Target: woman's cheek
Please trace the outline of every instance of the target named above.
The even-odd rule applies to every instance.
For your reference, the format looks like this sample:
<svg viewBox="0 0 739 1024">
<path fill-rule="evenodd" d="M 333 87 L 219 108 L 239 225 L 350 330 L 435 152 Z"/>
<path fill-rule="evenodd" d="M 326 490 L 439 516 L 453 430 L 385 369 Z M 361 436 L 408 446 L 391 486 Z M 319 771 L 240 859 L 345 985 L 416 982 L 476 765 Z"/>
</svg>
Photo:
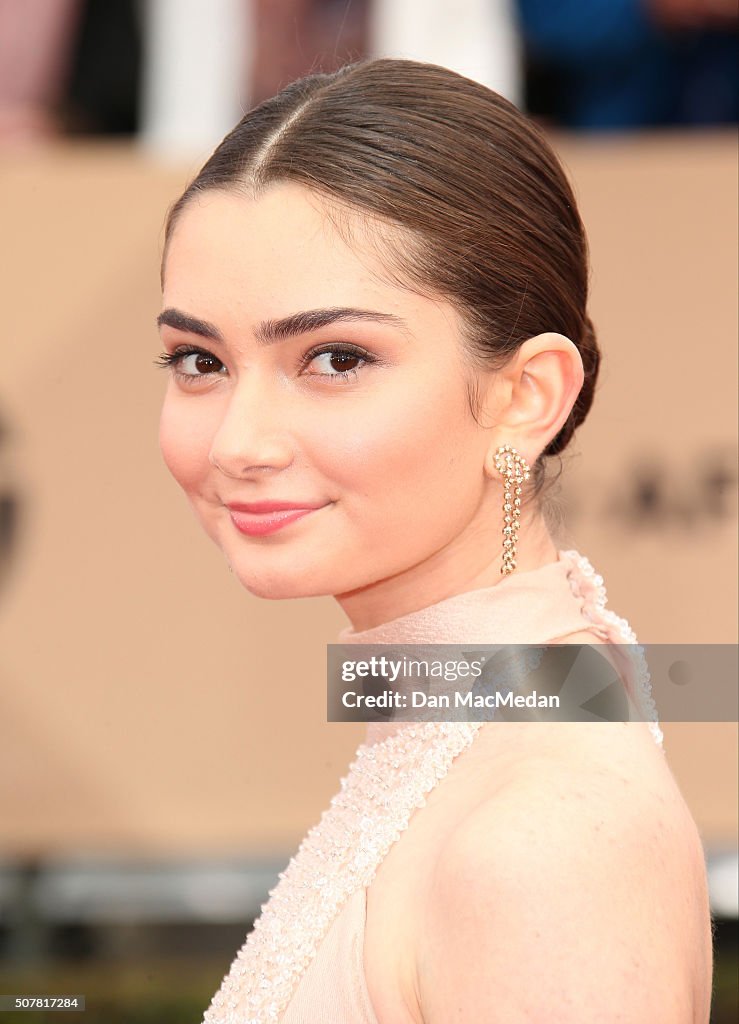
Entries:
<svg viewBox="0 0 739 1024">
<path fill-rule="evenodd" d="M 178 415 L 176 406 L 165 404 L 160 418 L 159 431 L 159 446 L 165 463 L 177 483 L 188 493 L 196 489 L 208 471 L 208 454 L 210 447 L 208 439 L 191 418 Z"/>
</svg>

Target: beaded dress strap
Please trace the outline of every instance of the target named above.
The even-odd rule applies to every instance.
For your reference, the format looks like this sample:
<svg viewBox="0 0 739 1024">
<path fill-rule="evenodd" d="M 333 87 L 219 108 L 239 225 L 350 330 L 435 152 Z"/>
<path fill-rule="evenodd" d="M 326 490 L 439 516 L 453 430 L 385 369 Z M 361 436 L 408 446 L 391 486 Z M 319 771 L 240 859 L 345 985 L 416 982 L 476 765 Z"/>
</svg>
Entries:
<svg viewBox="0 0 739 1024">
<path fill-rule="evenodd" d="M 583 599 L 582 613 L 587 620 L 602 628 L 612 643 L 633 645 L 633 660 L 642 708 L 648 717 L 647 724 L 656 742 L 664 752 L 664 736 L 659 724 L 656 706 L 652 694 L 651 678 L 643 647 L 639 645 L 635 633 L 626 619 L 620 617 L 607 607 L 607 595 L 602 575 L 597 573 L 587 558 L 573 549 L 559 553 L 567 566 L 567 577 L 574 595 Z"/>
<path fill-rule="evenodd" d="M 340 788 L 316 826 L 309 831 L 262 908 L 261 913 L 204 1016 L 202 1024 L 277 1024 L 297 985 L 342 905 L 361 886 L 368 886 L 390 847 L 399 839 L 415 809 L 424 805 L 427 795 L 446 774 L 455 758 L 470 744 L 484 723 L 411 723 L 378 743 L 360 745 Z"/>
</svg>

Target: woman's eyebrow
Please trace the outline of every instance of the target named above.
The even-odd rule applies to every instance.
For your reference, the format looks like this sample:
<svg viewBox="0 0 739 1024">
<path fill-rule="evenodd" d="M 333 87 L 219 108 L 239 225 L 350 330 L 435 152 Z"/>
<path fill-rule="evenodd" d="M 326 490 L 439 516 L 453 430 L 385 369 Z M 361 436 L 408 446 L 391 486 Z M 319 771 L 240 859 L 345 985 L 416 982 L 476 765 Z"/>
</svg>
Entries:
<svg viewBox="0 0 739 1024">
<path fill-rule="evenodd" d="M 159 314 L 156 321 L 158 327 L 165 325 L 189 333 L 220 342 L 224 340 L 220 331 L 213 325 L 206 321 L 194 317 L 174 308 L 167 308 Z"/>
<path fill-rule="evenodd" d="M 342 307 L 325 308 L 296 313 L 282 319 L 265 321 L 256 330 L 257 341 L 261 344 L 269 344 L 288 337 L 306 333 L 337 322 L 366 321 L 389 323 L 407 331 L 408 327 L 405 321 L 392 314 L 376 311 Z"/>
<path fill-rule="evenodd" d="M 255 333 L 258 345 L 266 345 L 281 341 L 286 338 L 306 333 L 337 322 L 373 321 L 392 324 L 407 333 L 409 329 L 406 322 L 393 314 L 383 312 L 343 307 L 335 307 L 299 312 L 278 320 L 267 320 L 257 326 Z M 203 337 L 220 342 L 224 341 L 222 333 L 213 324 L 192 316 L 174 308 L 166 308 L 157 318 L 158 326 L 165 325 Z"/>
</svg>

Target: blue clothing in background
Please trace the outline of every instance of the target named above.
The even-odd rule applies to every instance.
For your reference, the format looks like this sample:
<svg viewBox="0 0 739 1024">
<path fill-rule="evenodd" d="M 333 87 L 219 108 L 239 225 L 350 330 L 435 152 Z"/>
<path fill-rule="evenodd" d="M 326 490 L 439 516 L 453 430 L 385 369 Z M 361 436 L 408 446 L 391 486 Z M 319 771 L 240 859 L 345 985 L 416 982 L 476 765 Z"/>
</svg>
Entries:
<svg viewBox="0 0 739 1024">
<path fill-rule="evenodd" d="M 739 82 L 738 35 L 735 30 L 665 29 L 652 20 L 642 0 L 518 0 L 518 19 L 530 61 L 543 63 L 552 83 L 552 107 L 546 111 L 558 124 L 585 129 L 635 128 L 662 125 L 697 125 L 739 122 Z"/>
</svg>

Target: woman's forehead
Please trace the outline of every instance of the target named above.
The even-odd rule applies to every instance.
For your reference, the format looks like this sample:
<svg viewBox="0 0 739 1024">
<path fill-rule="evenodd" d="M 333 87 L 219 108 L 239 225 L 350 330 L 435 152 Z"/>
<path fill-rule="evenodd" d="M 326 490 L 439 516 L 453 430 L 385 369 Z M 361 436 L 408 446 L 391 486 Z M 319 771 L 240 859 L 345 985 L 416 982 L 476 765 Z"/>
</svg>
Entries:
<svg viewBox="0 0 739 1024">
<path fill-rule="evenodd" d="M 345 208 L 340 212 L 315 193 L 293 182 L 280 182 L 273 185 L 256 197 L 232 191 L 209 190 L 193 197 L 181 211 L 170 239 L 168 257 L 177 251 L 178 270 L 186 260 L 207 257 L 258 266 L 271 257 L 311 259 L 318 255 L 350 267 L 370 255 L 370 240 L 361 215 Z"/>
<path fill-rule="evenodd" d="M 255 198 L 233 192 L 209 191 L 195 196 L 183 209 L 174 228 L 167 251 L 164 278 L 165 305 L 183 307 L 196 301 L 201 308 L 215 304 L 251 310 L 282 307 L 289 310 L 341 305 L 383 309 L 401 316 L 426 318 L 434 308 L 439 316 L 440 297 L 429 298 L 401 284 L 388 266 L 394 244 L 390 227 L 379 226 L 360 212 L 331 202 L 293 182 L 281 182 L 272 186 Z"/>
</svg>

